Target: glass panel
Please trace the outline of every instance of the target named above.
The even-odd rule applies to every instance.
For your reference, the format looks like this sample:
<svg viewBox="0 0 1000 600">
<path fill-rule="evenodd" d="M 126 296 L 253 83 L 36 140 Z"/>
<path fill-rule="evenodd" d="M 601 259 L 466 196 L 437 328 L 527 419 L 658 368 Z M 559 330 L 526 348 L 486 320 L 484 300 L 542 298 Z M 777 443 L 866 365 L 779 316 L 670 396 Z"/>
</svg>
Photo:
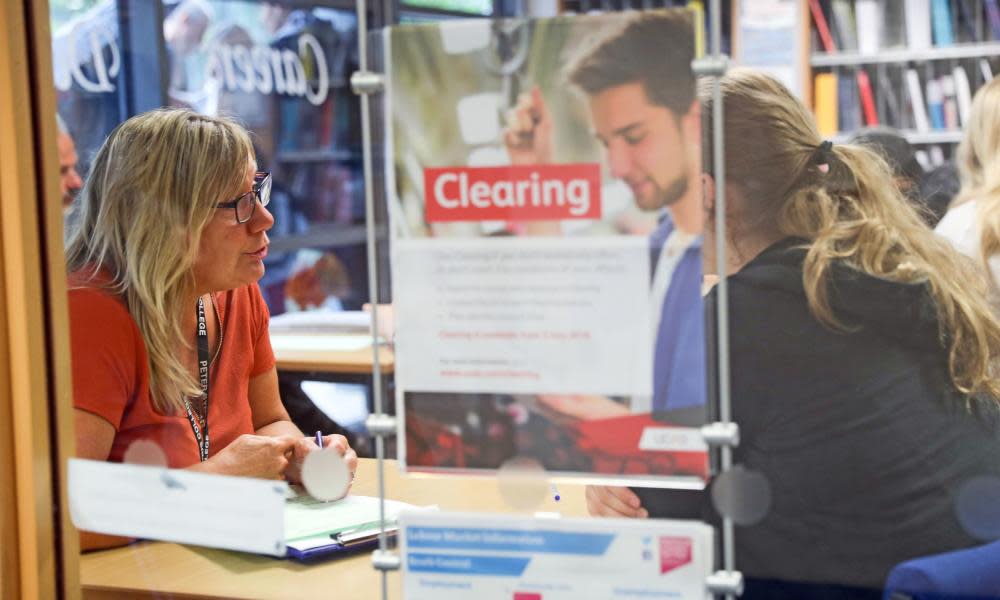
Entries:
<svg viewBox="0 0 1000 600">
<path fill-rule="evenodd" d="M 274 181 L 269 209 L 275 217 L 265 275 L 260 284 L 272 315 L 311 308 L 358 309 L 367 299 L 367 270 L 363 240 L 364 213 L 361 169 L 358 101 L 347 81 L 356 67 L 356 19 L 353 11 L 322 7 L 296 8 L 283 4 L 233 0 L 218 0 L 199 4 L 203 7 L 186 18 L 168 13 L 164 25 L 170 77 L 169 105 L 190 107 L 209 115 L 234 115 L 253 133 L 259 169 L 271 171 Z"/>
</svg>

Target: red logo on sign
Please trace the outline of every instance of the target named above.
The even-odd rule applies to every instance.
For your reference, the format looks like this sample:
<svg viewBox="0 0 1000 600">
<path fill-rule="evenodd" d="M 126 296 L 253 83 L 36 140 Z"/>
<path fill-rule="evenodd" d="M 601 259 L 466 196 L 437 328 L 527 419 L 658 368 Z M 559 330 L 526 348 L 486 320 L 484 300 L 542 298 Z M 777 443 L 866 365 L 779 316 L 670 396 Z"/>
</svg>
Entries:
<svg viewBox="0 0 1000 600">
<path fill-rule="evenodd" d="M 685 565 L 692 561 L 692 543 L 690 538 L 684 537 L 671 537 L 665 536 L 659 538 L 660 554 L 660 568 L 661 574 L 663 574 Z"/>
<path fill-rule="evenodd" d="M 597 219 L 601 217 L 600 166 L 596 163 L 493 167 L 457 167 L 424 169 L 426 218 L 428 222 L 500 220 L 525 221 L 575 219 Z"/>
<path fill-rule="evenodd" d="M 542 596 L 540 593 L 522 592 L 515 592 L 513 596 L 513 600 L 542 600 Z"/>
</svg>

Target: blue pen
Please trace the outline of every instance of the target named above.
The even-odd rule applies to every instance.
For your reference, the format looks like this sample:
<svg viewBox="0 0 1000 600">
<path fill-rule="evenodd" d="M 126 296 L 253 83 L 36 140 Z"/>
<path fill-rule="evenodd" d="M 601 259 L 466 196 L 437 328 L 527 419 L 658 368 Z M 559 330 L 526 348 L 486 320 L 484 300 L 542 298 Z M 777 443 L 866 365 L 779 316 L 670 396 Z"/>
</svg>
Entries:
<svg viewBox="0 0 1000 600">
<path fill-rule="evenodd" d="M 316 443 L 320 449 L 323 449 L 324 445 L 323 444 L 323 437 L 321 431 L 318 430 L 315 435 L 316 437 Z"/>
<path fill-rule="evenodd" d="M 561 497 L 557 488 L 555 484 L 553 483 L 549 485 L 553 495 L 553 497 L 556 502 L 560 501 Z"/>
</svg>

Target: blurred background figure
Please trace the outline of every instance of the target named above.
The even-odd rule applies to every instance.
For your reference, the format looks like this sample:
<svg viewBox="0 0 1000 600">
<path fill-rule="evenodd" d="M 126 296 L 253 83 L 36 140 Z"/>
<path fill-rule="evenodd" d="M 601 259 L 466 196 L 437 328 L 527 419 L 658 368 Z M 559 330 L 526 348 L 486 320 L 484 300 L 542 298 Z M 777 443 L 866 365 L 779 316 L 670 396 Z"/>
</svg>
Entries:
<svg viewBox="0 0 1000 600">
<path fill-rule="evenodd" d="M 881 126 L 857 130 L 850 136 L 849 143 L 866 146 L 884 159 L 888 163 L 899 190 L 917 207 L 929 226 L 934 227 L 945 211 L 936 212 L 927 202 L 922 193 L 921 185 L 925 177 L 925 172 L 917 158 L 914 148 L 898 130 L 890 127 Z"/>
<path fill-rule="evenodd" d="M 164 19 L 163 26 L 164 40 L 169 56 L 169 94 L 172 105 L 185 106 L 198 109 L 205 109 L 204 104 L 208 97 L 204 79 L 205 68 L 204 59 L 200 52 L 205 35 L 214 18 L 214 11 L 206 0 L 180 0 Z"/>
<path fill-rule="evenodd" d="M 987 269 L 991 276 L 995 306 L 1000 306 L 1000 209 L 1000 79 L 994 79 L 985 85 L 976 93 L 971 106 L 969 120 L 957 152 L 957 162 L 961 188 L 951 207 L 935 230 L 946 238 L 962 253 L 973 258 Z"/>
<path fill-rule="evenodd" d="M 344 309 L 342 299 L 350 294 L 351 288 L 349 275 L 343 263 L 332 253 L 313 250 L 300 250 L 291 269 L 292 274 L 285 283 L 285 310 L 290 311 L 307 310 L 316 308 L 339 311 Z"/>
<path fill-rule="evenodd" d="M 929 211 L 928 215 L 933 217 L 932 227 L 936 227 L 944 217 L 954 199 L 958 196 L 961 186 L 958 169 L 953 161 L 949 160 L 926 173 L 920 184 L 920 196 Z"/>
<path fill-rule="evenodd" d="M 60 170 L 60 188 L 61 200 L 64 216 L 67 216 L 75 199 L 83 185 L 83 181 L 77 170 L 78 162 L 78 157 L 73 139 L 64 120 L 56 113 L 58 132 L 57 144 Z"/>
</svg>

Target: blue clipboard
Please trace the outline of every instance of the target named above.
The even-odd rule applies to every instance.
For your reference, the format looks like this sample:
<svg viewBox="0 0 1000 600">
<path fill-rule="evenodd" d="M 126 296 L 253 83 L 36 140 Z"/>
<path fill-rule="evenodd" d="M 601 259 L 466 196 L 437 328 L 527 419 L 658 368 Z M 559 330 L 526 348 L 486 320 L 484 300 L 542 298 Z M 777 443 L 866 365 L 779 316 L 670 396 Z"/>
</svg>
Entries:
<svg viewBox="0 0 1000 600">
<path fill-rule="evenodd" d="M 334 558 L 376 548 L 378 544 L 379 528 L 372 528 L 355 531 L 345 532 L 330 535 L 330 544 L 315 546 L 305 549 L 301 549 L 286 545 L 286 557 L 301 562 L 310 562 Z M 398 528 L 395 524 L 386 528 L 386 535 L 390 540 L 394 540 Z"/>
</svg>

